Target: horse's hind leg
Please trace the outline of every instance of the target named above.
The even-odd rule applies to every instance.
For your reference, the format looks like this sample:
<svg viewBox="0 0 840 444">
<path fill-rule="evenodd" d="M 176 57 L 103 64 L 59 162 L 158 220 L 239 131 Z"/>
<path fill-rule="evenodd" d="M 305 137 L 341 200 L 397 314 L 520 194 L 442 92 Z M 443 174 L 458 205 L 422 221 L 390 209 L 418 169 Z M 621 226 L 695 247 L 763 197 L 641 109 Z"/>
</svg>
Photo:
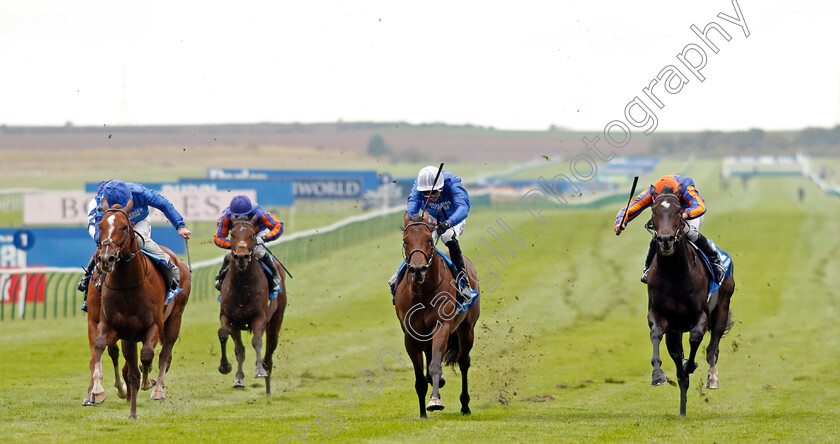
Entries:
<svg viewBox="0 0 840 444">
<path fill-rule="evenodd" d="M 689 385 L 689 376 L 683 365 L 683 357 L 682 332 L 675 332 L 671 331 L 665 335 L 666 345 L 670 355 L 675 364 L 677 371 L 678 384 L 680 389 L 680 416 L 685 418 L 686 414 L 687 393 Z"/>
<path fill-rule="evenodd" d="M 256 357 L 255 366 L 255 371 L 254 378 L 268 377 L 267 373 L 264 368 L 263 363 L 262 349 L 263 341 L 263 333 L 264 333 L 266 324 L 264 319 L 261 319 L 254 322 L 252 330 L 252 347 L 254 348 Z"/>
<path fill-rule="evenodd" d="M 125 399 L 127 395 L 126 390 L 126 385 L 121 376 L 119 365 L 119 355 L 120 351 L 117 345 L 115 344 L 107 347 L 108 353 L 111 358 L 114 368 L 115 376 L 115 380 L 114 385 L 117 390 L 118 398 Z"/>
<path fill-rule="evenodd" d="M 279 338 L 279 330 L 280 330 L 283 318 L 283 309 L 286 307 L 278 307 L 269 321 L 266 330 L 266 348 L 263 360 L 263 366 L 266 372 L 266 395 L 270 395 L 271 393 L 270 379 L 273 367 L 273 354 L 277 347 Z"/>
<path fill-rule="evenodd" d="M 690 374 L 694 372 L 698 366 L 695 360 L 697 351 L 698 350 L 706 331 L 707 325 L 707 317 L 705 313 L 701 313 L 697 322 L 693 328 L 689 331 L 689 338 L 690 350 L 688 359 L 682 363 L 687 374 Z"/>
<path fill-rule="evenodd" d="M 156 382 L 150 397 L 153 400 L 162 400 L 166 399 L 165 392 L 165 377 L 170 367 L 172 358 L 172 350 L 180 332 L 181 320 L 181 315 L 177 315 L 173 312 L 164 325 L 164 330 L 161 343 L 162 347 L 158 356 L 159 364 L 159 374 Z"/>
<path fill-rule="evenodd" d="M 234 342 L 234 350 L 238 366 L 235 380 L 233 386 L 235 388 L 245 387 L 244 378 L 243 366 L 245 355 L 245 350 L 241 336 L 241 330 L 235 329 L 230 332 Z"/>
<path fill-rule="evenodd" d="M 140 357 L 142 376 L 142 384 L 140 388 L 143 390 L 148 390 L 153 387 L 154 382 L 149 379 L 149 372 L 150 372 L 154 357 L 154 349 L 159 337 L 159 330 L 157 324 L 153 324 L 151 328 L 147 331 L 146 337 L 141 348 Z"/>
<path fill-rule="evenodd" d="M 664 319 L 658 319 L 653 313 L 649 313 L 648 319 L 650 330 L 650 338 L 652 345 L 652 356 L 651 363 L 653 367 L 651 386 L 659 386 L 665 384 L 667 381 L 667 377 L 661 367 L 662 362 L 660 356 L 660 346 L 667 323 Z"/>
<path fill-rule="evenodd" d="M 140 383 L 140 371 L 138 367 L 137 343 L 123 340 L 121 343 L 122 352 L 126 362 L 126 366 L 128 370 L 127 380 L 128 384 L 128 395 L 131 403 L 129 419 L 137 419 L 136 410 L 136 404 Z"/>
<path fill-rule="evenodd" d="M 468 390 L 468 378 L 467 376 L 471 361 L 469 354 L 473 345 L 474 339 L 474 333 L 471 326 L 468 328 L 462 328 L 458 330 L 459 350 L 458 361 L 459 367 L 462 377 L 462 391 L 460 397 L 462 407 L 460 412 L 466 416 L 471 413 L 469 406 L 470 397 Z M 466 321 L 461 324 L 466 326 Z"/>
<path fill-rule="evenodd" d="M 714 390 L 719 388 L 718 371 L 716 365 L 718 358 L 720 341 L 729 325 L 730 320 L 729 301 L 728 297 L 720 300 L 715 310 L 711 315 L 710 328 L 711 338 L 706 353 L 706 358 L 709 365 L 709 370 L 705 387 Z"/>
</svg>

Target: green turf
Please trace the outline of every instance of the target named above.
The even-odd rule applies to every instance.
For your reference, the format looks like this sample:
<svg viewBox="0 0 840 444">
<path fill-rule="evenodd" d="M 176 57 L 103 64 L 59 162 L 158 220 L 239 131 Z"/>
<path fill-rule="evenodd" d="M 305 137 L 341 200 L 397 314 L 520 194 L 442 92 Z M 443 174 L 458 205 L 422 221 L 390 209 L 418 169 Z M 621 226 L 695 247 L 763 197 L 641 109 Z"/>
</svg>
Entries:
<svg viewBox="0 0 840 444">
<path fill-rule="evenodd" d="M 168 400 L 153 403 L 141 392 L 137 421 L 127 421 L 128 406 L 115 396 L 110 362 L 103 364 L 108 402 L 94 409 L 80 406 L 88 383 L 88 349 L 83 318 L 0 322 L 0 440 L 16 442 L 126 442 L 205 442 L 240 441 L 275 442 L 306 428 L 313 442 L 592 442 L 823 442 L 840 440 L 840 375 L 837 371 L 840 342 L 837 237 L 833 229 L 840 200 L 823 196 L 811 183 L 799 178 L 755 178 L 744 189 L 736 182 L 726 190 L 718 189 L 719 162 L 704 162 L 691 169 L 710 208 L 702 231 L 733 255 L 735 263 L 734 328 L 723 340 L 719 363 L 721 390 L 703 389 L 707 366 L 704 361 L 692 377 L 687 418 L 678 418 L 679 392 L 674 386 L 650 387 L 650 345 L 646 320 L 646 291 L 638 281 L 648 237 L 639 219 L 619 238 L 610 230 L 617 205 L 599 209 L 547 210 L 545 227 L 526 212 L 509 206 L 473 210 L 463 243 L 466 255 L 492 257 L 478 242 L 500 217 L 527 243 L 512 257 L 497 243 L 491 242 L 508 263 L 493 262 L 502 277 L 498 289 L 483 295 L 470 376 L 473 414 L 466 418 L 458 414 L 459 372 L 444 369 L 448 382 L 442 393 L 446 411 L 431 413 L 428 421 L 419 420 L 411 370 L 385 357 L 394 379 L 381 375 L 381 392 L 363 397 L 354 386 L 354 377 L 365 369 L 378 369 L 372 361 L 387 347 L 406 360 L 401 333 L 385 283 L 400 260 L 399 231 L 299 266 L 288 284 L 289 304 L 275 361 L 274 397 L 265 398 L 262 381 L 253 380 L 254 351 L 246 345 L 246 389 L 232 390 L 232 375 L 218 374 L 218 307 L 213 301 L 189 304 L 168 381 Z M 326 429 L 335 435 L 324 439 L 315 429 L 316 418 L 330 410 L 338 416 Z M 673 362 L 666 358 L 663 366 L 668 376 L 675 379 Z M 806 187 L 806 202 L 797 202 L 795 189 Z"/>
</svg>

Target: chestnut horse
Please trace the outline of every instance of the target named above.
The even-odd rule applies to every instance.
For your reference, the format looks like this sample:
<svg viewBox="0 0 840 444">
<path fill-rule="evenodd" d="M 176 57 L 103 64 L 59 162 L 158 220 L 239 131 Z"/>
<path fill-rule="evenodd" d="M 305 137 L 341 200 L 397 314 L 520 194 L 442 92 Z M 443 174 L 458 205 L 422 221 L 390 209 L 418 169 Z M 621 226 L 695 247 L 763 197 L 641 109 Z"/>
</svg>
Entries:
<svg viewBox="0 0 840 444">
<path fill-rule="evenodd" d="M 106 397 L 102 383 L 102 354 L 107 346 L 115 368 L 115 385 L 121 398 L 127 395 L 131 405 L 130 419 L 136 419 L 136 402 L 138 389 L 149 390 L 154 384 L 151 399 L 165 399 L 165 375 L 170 366 L 173 346 L 179 335 L 182 315 L 189 296 L 191 284 L 190 273 L 186 265 L 180 262 L 170 250 L 164 249 L 181 270 L 181 292 L 164 312 L 164 304 L 167 291 L 164 279 L 150 258 L 142 253 L 139 240 L 128 217 L 133 201 L 129 200 L 125 208 L 119 205 L 109 206 L 107 200 L 103 200 L 104 216 L 99 226 L 100 234 L 96 256 L 97 274 L 94 278 L 103 280 L 101 291 L 90 285 L 88 297 L 88 334 L 91 347 L 91 382 L 84 405 L 94 405 L 104 402 Z M 158 342 L 163 343 L 159 358 L 159 374 L 156 382 L 148 377 L 154 355 L 154 349 Z M 115 343 L 119 338 L 125 360 L 122 375 L 129 385 L 127 394 L 118 372 L 118 350 Z M 138 369 L 137 342 L 143 342 L 140 358 L 143 373 Z"/>
<path fill-rule="evenodd" d="M 662 385 L 668 380 L 661 368 L 659 346 L 664 334 L 668 351 L 676 366 L 678 382 L 680 389 L 680 417 L 686 417 L 686 401 L 690 375 L 697 367 L 695 356 L 706 331 L 712 332 L 706 354 L 709 370 L 706 388 L 718 389 L 717 364 L 720 340 L 731 326 L 730 300 L 735 288 L 734 278 L 731 274 L 725 278 L 718 292 L 717 303 L 708 302 L 709 279 L 701 258 L 695 248 L 690 246 L 684 232 L 686 222 L 683 218 L 678 194 L 663 193 L 658 195 L 652 186 L 651 193 L 653 199 L 652 218 L 647 227 L 652 229 L 657 251 L 649 272 L 648 283 L 649 307 L 648 320 L 653 351 L 651 362 L 653 366 L 652 386 Z M 689 332 L 690 353 L 688 359 L 683 359 L 683 332 Z"/>
<path fill-rule="evenodd" d="M 474 327 L 479 316 L 479 299 L 465 311 L 458 311 L 456 282 L 444 259 L 437 253 L 433 242 L 432 227 L 428 215 L 411 217 L 406 212 L 404 219 L 403 243 L 407 274 L 397 287 L 395 295 L 395 309 L 403 330 L 405 347 L 414 367 L 415 377 L 415 389 L 419 400 L 420 418 L 427 418 L 426 410 L 433 411 L 444 409 L 439 390 L 445 383 L 442 374 L 442 363 L 453 365 L 458 362 L 462 378 L 462 389 L 460 397 L 462 414 L 470 414 L 468 386 L 468 370 L 470 366 L 470 353 L 474 340 Z M 464 261 L 471 288 L 479 290 L 474 266 L 465 256 Z M 429 383 L 433 386 L 428 406 L 424 403 Z M 426 366 L 423 359 L 425 353 Z"/>
<path fill-rule="evenodd" d="M 276 298 L 269 300 L 270 282 L 263 270 L 261 262 L 254 256 L 257 230 L 254 217 L 250 219 L 244 218 L 234 218 L 230 234 L 231 242 L 230 269 L 223 279 L 221 289 L 220 318 L 221 326 L 218 332 L 221 348 L 221 358 L 219 370 L 222 374 L 227 374 L 232 370 L 226 354 L 226 345 L 229 334 L 233 336 L 234 350 L 238 366 L 233 388 L 244 387 L 243 363 L 245 355 L 245 350 L 241 336 L 241 330 L 249 330 L 253 333 L 252 344 L 256 353 L 256 368 L 254 377 L 264 377 L 266 382 L 266 395 L 270 395 L 270 377 L 273 365 L 272 355 L 276 348 L 286 305 L 285 273 L 281 265 L 275 260 L 275 266 L 281 276 L 281 290 Z M 261 356 L 262 337 L 265 330 L 267 343 L 264 357 Z"/>
</svg>

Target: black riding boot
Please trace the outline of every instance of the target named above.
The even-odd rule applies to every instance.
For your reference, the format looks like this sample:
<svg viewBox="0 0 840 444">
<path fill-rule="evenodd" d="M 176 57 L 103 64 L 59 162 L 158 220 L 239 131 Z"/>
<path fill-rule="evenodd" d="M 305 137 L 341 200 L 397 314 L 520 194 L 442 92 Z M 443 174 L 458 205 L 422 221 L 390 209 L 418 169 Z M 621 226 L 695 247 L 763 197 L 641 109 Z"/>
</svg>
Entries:
<svg viewBox="0 0 840 444">
<path fill-rule="evenodd" d="M 180 268 L 171 260 L 167 262 L 168 273 L 166 278 L 169 289 L 173 290 L 177 289 L 180 283 Z"/>
<path fill-rule="evenodd" d="M 230 254 L 226 254 L 223 259 L 223 263 L 221 267 L 218 275 L 215 280 L 215 288 L 220 291 L 221 289 L 222 282 L 228 270 L 229 260 L 230 262 L 229 255 Z"/>
<path fill-rule="evenodd" d="M 654 257 L 656 252 L 656 241 L 652 239 L 649 246 L 649 250 L 646 257 L 645 264 L 644 263 L 645 269 L 643 275 L 641 279 L 641 282 L 646 284 L 647 282 L 648 274 Z"/>
<path fill-rule="evenodd" d="M 698 234 L 698 239 L 694 242 L 703 252 L 707 257 L 711 263 L 715 281 L 717 284 L 721 284 L 724 277 L 725 271 L 720 261 L 719 255 L 709 242 L 707 238 L 701 234 Z"/>
<path fill-rule="evenodd" d="M 90 259 L 89 263 L 84 270 L 84 275 L 77 286 L 77 289 L 82 292 L 86 292 L 88 286 L 94 270 L 96 262 L 95 256 Z"/>
<path fill-rule="evenodd" d="M 459 294 L 464 300 L 464 304 L 468 304 L 472 298 L 472 294 L 470 290 L 465 268 L 464 259 L 457 239 L 454 238 L 445 244 L 449 248 L 450 257 L 458 272 L 456 279 Z"/>
<path fill-rule="evenodd" d="M 271 292 L 277 291 L 281 289 L 281 277 L 274 263 L 273 257 L 269 254 L 265 254 L 261 260 L 269 269 L 272 273 Z"/>
</svg>

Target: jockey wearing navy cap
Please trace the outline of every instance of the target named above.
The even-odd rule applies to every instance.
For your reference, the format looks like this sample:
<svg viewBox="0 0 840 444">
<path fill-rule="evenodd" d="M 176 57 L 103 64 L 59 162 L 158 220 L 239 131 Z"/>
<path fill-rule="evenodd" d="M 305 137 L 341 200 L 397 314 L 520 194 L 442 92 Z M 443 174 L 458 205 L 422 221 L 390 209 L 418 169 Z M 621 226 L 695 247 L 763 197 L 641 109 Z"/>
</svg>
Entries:
<svg viewBox="0 0 840 444">
<path fill-rule="evenodd" d="M 104 213 L 101 204 L 104 199 L 111 205 L 119 204 L 124 207 L 131 201 L 133 202 L 129 217 L 134 231 L 138 234 L 142 250 L 166 264 L 168 271 L 165 276 L 169 290 L 177 290 L 180 283 L 180 269 L 171 261 L 169 257 L 151 237 L 151 224 L 148 217 L 150 212 L 149 207 L 159 209 L 183 238 L 189 239 L 191 232 L 187 229 L 183 218 L 170 202 L 160 194 L 137 183 L 125 182 L 117 180 L 101 181 L 93 201 L 94 205 L 89 214 L 89 233 L 95 241 L 99 238 L 99 225 Z M 80 291 L 86 291 L 95 266 L 95 255 L 85 270 L 85 274 L 78 286 Z M 86 304 L 81 309 L 86 311 Z"/>
<path fill-rule="evenodd" d="M 274 264 L 273 257 L 267 253 L 264 243 L 277 239 L 284 232 L 284 226 L 282 222 L 258 204 L 254 203 L 245 195 L 237 195 L 232 200 L 229 206 L 222 213 L 218 220 L 216 233 L 213 239 L 216 245 L 225 249 L 231 249 L 231 243 L 227 238 L 234 218 L 244 217 L 249 219 L 256 216 L 254 223 L 258 233 L 264 234 L 257 236 L 254 251 L 255 257 L 268 267 L 272 274 L 272 292 L 280 290 L 281 282 L 281 277 Z M 217 290 L 221 290 L 221 283 L 227 270 L 230 256 L 226 254 L 220 271 L 215 283 Z"/>
<path fill-rule="evenodd" d="M 449 250 L 451 260 L 458 270 L 458 285 L 459 295 L 465 304 L 469 304 L 472 296 L 466 277 L 463 255 L 459 245 L 458 239 L 463 233 L 470 206 L 469 195 L 463 186 L 459 177 L 447 171 L 441 171 L 438 177 L 438 167 L 428 166 L 420 170 L 407 201 L 407 211 L 409 215 L 416 215 L 420 213 L 428 200 L 427 212 L 435 221 L 433 227 L 433 239 L 441 238 Z M 401 277 L 402 266 L 388 281 L 393 295 Z"/>
</svg>

